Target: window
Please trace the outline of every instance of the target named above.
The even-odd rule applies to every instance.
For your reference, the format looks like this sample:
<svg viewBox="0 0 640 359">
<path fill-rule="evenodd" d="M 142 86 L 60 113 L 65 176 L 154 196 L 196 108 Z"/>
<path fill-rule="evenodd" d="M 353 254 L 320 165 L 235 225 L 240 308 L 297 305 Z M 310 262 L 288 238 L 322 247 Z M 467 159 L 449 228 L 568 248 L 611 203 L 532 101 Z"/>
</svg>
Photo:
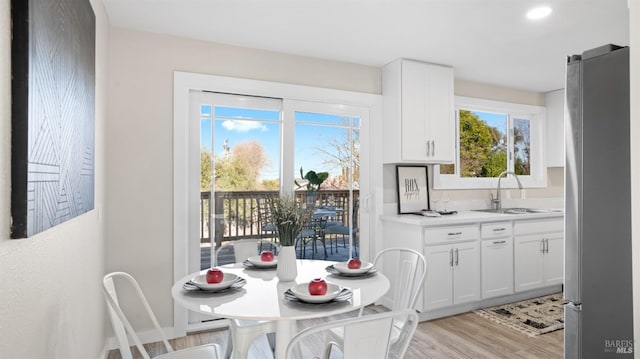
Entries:
<svg viewBox="0 0 640 359">
<path fill-rule="evenodd" d="M 494 188 L 496 184 L 495 180 L 503 171 L 511 171 L 517 174 L 525 187 L 544 187 L 546 183 L 542 135 L 545 119 L 544 107 L 515 104 L 462 97 L 456 97 L 457 142 L 456 147 L 456 162 L 451 164 L 435 166 L 434 188 L 439 189 L 474 188 Z"/>
</svg>

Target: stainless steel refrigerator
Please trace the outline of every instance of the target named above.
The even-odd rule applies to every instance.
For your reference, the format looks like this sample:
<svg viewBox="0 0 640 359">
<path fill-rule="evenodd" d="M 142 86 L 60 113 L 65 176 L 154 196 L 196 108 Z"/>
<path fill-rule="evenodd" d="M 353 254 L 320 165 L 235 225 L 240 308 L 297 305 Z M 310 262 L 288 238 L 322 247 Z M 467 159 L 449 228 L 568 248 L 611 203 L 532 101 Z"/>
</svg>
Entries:
<svg viewBox="0 0 640 359">
<path fill-rule="evenodd" d="M 566 111 L 565 218 L 565 278 L 564 297 L 569 302 L 565 307 L 565 359 L 610 358 L 633 358 L 632 273 L 631 230 L 630 139 L 629 48 L 607 45 L 568 57 L 566 88 Z"/>
</svg>

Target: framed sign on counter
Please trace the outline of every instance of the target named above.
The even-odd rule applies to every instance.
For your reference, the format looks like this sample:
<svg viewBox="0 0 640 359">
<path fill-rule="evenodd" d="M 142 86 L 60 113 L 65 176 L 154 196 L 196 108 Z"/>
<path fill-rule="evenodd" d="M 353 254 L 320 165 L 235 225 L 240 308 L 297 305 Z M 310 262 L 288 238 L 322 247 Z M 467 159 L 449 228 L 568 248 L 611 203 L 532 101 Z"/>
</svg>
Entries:
<svg viewBox="0 0 640 359">
<path fill-rule="evenodd" d="M 427 166 L 417 166 L 397 165 L 396 169 L 398 208 L 398 214 L 414 213 L 429 209 L 428 172 Z"/>
</svg>

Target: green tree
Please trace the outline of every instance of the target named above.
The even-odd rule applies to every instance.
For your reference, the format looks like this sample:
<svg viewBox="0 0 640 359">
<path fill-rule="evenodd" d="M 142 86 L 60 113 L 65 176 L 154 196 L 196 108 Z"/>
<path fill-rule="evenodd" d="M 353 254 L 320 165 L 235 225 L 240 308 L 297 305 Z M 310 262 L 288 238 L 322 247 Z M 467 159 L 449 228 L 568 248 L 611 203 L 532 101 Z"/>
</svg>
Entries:
<svg viewBox="0 0 640 359">
<path fill-rule="evenodd" d="M 212 154 L 203 147 L 200 152 L 201 162 L 200 166 L 201 174 L 200 187 L 200 191 L 207 192 L 211 190 L 211 164 Z"/>
<path fill-rule="evenodd" d="M 466 110 L 459 110 L 460 140 L 460 158 L 459 160 L 461 177 L 497 177 L 500 173 L 506 169 L 507 162 L 506 141 L 506 134 L 502 133 L 498 128 L 490 126 L 470 111 Z M 455 165 L 440 165 L 440 174 L 455 174 Z"/>
<path fill-rule="evenodd" d="M 467 110 L 459 110 L 460 134 L 460 173 L 461 177 L 481 177 L 483 173 L 483 168 L 489 157 L 494 144 L 496 140 L 495 134 L 491 127 L 489 126 L 476 115 Z"/>
<path fill-rule="evenodd" d="M 264 149 L 258 141 L 239 142 L 229 151 L 220 156 L 216 155 L 215 162 L 215 188 L 218 190 L 257 190 L 259 186 L 258 178 L 263 168 L 268 164 L 268 160 L 264 153 Z"/>
</svg>

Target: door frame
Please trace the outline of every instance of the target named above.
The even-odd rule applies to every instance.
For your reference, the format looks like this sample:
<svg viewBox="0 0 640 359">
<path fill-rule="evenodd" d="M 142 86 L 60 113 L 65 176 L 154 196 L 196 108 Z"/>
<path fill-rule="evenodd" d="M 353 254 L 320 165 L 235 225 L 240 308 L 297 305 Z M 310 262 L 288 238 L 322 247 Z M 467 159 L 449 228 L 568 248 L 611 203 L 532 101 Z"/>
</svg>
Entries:
<svg viewBox="0 0 640 359">
<path fill-rule="evenodd" d="M 248 95 L 333 104 L 341 104 L 369 108 L 369 144 L 382 143 L 382 95 L 380 95 L 281 83 L 175 71 L 174 76 L 174 98 L 173 189 L 173 283 L 190 273 L 188 255 L 189 238 L 199 236 L 198 225 L 198 196 L 190 195 L 199 191 L 199 177 L 188 175 L 199 167 L 199 156 L 189 156 L 193 153 L 199 153 L 199 123 L 195 124 L 189 121 L 190 93 L 204 91 Z M 361 193 L 361 214 L 369 215 L 369 233 L 372 234 L 368 241 L 361 241 L 360 257 L 367 261 L 382 248 L 382 242 L 379 217 L 382 213 L 383 188 L 382 179 L 382 146 L 370 146 L 370 164 L 368 173 L 361 173 L 361 177 L 368 174 L 370 187 L 368 193 Z M 186 335 L 188 327 L 188 311 L 174 302 L 174 335 Z M 198 326 L 198 330 L 205 328 Z"/>
</svg>

